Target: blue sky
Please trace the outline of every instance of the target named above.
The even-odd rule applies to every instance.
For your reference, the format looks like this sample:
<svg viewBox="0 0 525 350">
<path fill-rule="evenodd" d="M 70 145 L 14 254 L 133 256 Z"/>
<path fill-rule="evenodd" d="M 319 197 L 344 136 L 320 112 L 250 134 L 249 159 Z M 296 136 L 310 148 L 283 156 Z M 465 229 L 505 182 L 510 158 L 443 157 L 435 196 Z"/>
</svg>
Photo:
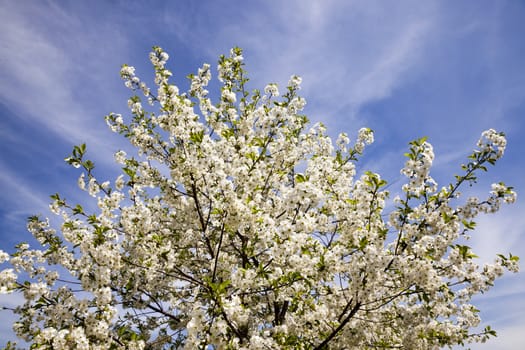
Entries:
<svg viewBox="0 0 525 350">
<path fill-rule="evenodd" d="M 236 45 L 243 48 L 252 87 L 262 88 L 269 82 L 285 83 L 293 73 L 303 77 L 302 94 L 308 102 L 306 113 L 313 122 L 324 121 L 332 135 L 345 131 L 355 138 L 358 129 L 365 126 L 375 129 L 376 143 L 367 150 L 359 168 L 377 171 L 395 187 L 401 179 L 399 173 L 408 140 L 427 135 L 436 153 L 434 175 L 441 185 L 447 184 L 471 150 L 483 130 L 493 128 L 506 132 L 509 141 L 506 155 L 497 166 L 482 176 L 472 192 L 484 196 L 490 189 L 490 183 L 500 181 L 514 186 L 518 193 L 518 203 L 502 208 L 500 213 L 482 218 L 470 242 L 483 263 L 499 253 L 511 252 L 525 258 L 524 176 L 525 88 L 525 1 L 348 1 L 344 0 L 192 1 L 27 1 L 5 0 L 0 3 L 0 189 L 3 195 L 0 205 L 0 249 L 9 251 L 16 242 L 30 239 L 25 227 L 25 217 L 37 213 L 48 215 L 49 194 L 59 192 L 74 201 L 84 201 L 83 196 L 76 188 L 77 173 L 63 162 L 73 145 L 85 142 L 101 176 L 112 177 L 118 167 L 113 163 L 112 152 L 125 147 L 125 141 L 109 131 L 103 117 L 110 112 L 127 113 L 126 101 L 129 95 L 118 74 L 123 62 L 135 66 L 140 77 L 150 80 L 152 71 L 147 56 L 152 45 L 162 46 L 171 55 L 169 66 L 181 88 L 188 86 L 184 77 L 206 62 L 215 65 L 217 57 Z M 521 273 L 500 279 L 493 290 L 477 299 L 484 320 L 498 330 L 499 337 L 485 345 L 473 345 L 472 349 L 514 349 L 525 327 L 525 275 Z M 0 340 L 11 339 L 10 316 L 2 311 L 0 329 Z M 0 296 L 0 303 L 16 303 L 16 296 Z"/>
</svg>

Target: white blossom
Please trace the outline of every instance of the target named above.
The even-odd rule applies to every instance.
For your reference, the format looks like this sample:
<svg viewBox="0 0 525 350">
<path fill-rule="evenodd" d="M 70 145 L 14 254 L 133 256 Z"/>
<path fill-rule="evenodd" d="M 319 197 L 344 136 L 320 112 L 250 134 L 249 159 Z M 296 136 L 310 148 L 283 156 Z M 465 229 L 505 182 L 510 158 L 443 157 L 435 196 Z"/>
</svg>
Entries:
<svg viewBox="0 0 525 350">
<path fill-rule="evenodd" d="M 78 186 L 81 190 L 85 190 L 86 185 L 85 182 L 85 175 L 83 172 L 79 177 L 77 181 Z"/>
<path fill-rule="evenodd" d="M 126 157 L 127 155 L 125 151 L 121 150 L 117 151 L 114 156 L 116 162 L 123 165 L 125 164 Z"/>
<path fill-rule="evenodd" d="M 266 86 L 264 90 L 265 94 L 276 97 L 279 96 L 279 92 L 277 84 L 273 83 L 271 83 Z"/>
<path fill-rule="evenodd" d="M 5 262 L 8 261 L 9 261 L 9 254 L 0 249 L 0 264 Z"/>
</svg>

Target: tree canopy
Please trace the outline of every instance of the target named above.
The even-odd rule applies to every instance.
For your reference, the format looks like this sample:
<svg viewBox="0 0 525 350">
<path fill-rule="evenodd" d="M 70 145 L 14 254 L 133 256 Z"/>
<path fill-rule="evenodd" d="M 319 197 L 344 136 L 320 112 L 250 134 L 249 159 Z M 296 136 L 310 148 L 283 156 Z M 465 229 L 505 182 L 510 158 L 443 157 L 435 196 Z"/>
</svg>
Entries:
<svg viewBox="0 0 525 350">
<path fill-rule="evenodd" d="M 489 327 L 478 331 L 479 311 L 471 302 L 472 297 L 491 288 L 505 270 L 518 271 L 518 257 L 498 254 L 493 264 L 478 266 L 475 253 L 463 241 L 475 227 L 477 214 L 496 212 L 503 202 L 515 202 L 516 193 L 503 183 L 494 183 L 487 198 L 460 199 L 460 187 L 475 184 L 477 176 L 501 157 L 507 144 L 503 133 L 490 129 L 483 133 L 475 149 L 450 183 L 440 188 L 430 175 L 434 155 L 432 145 L 424 138 L 410 142 L 401 171 L 407 180 L 393 199 L 380 175 L 355 166 L 374 137 L 371 129 L 360 128 L 354 143 L 342 132 L 334 143 L 322 124 L 311 125 L 302 113 L 306 101 L 298 95 L 302 78 L 292 75 L 282 95 L 277 84 L 268 84 L 263 91 L 246 91 L 247 75 L 241 50 L 236 47 L 218 61 L 218 78 L 221 83 L 218 101 L 213 103 L 207 88 L 211 78 L 211 65 L 205 64 L 190 78 L 190 90 L 182 94 L 169 80 L 171 73 L 166 67 L 168 54 L 156 46 L 149 56 L 155 70 L 155 91 L 138 78 L 133 67 L 124 65 L 119 73 L 134 94 L 128 101 L 131 115 L 109 114 L 106 119 L 110 129 L 128 139 L 137 154 L 114 153 L 123 173 L 111 182 L 97 179 L 94 163 L 87 158 L 85 144 L 76 146 L 66 161 L 80 170 L 79 187 L 97 200 L 98 208 L 93 213 L 55 193 L 50 209 L 61 218 L 61 227 L 52 227 L 46 218 L 30 217 L 27 227 L 42 246 L 35 249 L 22 242 L 12 255 L 0 251 L 0 261 L 11 265 L 0 272 L 0 293 L 23 292 L 25 303 L 12 311 L 20 316 L 13 329 L 35 349 L 426 349 L 483 341 L 496 332 Z"/>
</svg>

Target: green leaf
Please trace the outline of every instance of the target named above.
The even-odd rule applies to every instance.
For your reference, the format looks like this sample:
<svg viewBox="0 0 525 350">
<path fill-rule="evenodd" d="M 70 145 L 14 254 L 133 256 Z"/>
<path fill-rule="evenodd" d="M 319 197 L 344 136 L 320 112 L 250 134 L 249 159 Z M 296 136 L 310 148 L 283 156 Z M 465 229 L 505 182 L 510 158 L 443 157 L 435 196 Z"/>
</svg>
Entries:
<svg viewBox="0 0 525 350">
<path fill-rule="evenodd" d="M 135 170 L 131 169 L 127 167 L 123 167 L 122 169 L 126 175 L 127 175 L 132 179 L 134 178 L 136 174 Z"/>
<path fill-rule="evenodd" d="M 233 136 L 234 136 L 234 132 L 233 128 L 230 128 L 222 130 L 221 135 L 223 138 L 228 139 Z"/>
<path fill-rule="evenodd" d="M 253 161 L 256 161 L 258 159 L 258 155 L 254 152 L 248 152 L 245 156 L 249 159 Z"/>
<path fill-rule="evenodd" d="M 91 170 L 95 167 L 94 163 L 90 160 L 87 160 L 81 164 L 86 168 L 86 170 L 90 171 Z"/>
<path fill-rule="evenodd" d="M 473 230 L 476 226 L 476 222 L 472 221 L 462 220 L 462 223 L 465 228 L 469 230 Z"/>
<path fill-rule="evenodd" d="M 301 173 L 297 173 L 295 176 L 295 181 L 298 183 L 302 183 L 307 181 L 307 177 L 303 174 Z"/>
<path fill-rule="evenodd" d="M 190 135 L 190 140 L 195 143 L 199 144 L 202 142 L 204 134 L 204 130 L 201 130 L 197 132 L 191 132 Z"/>
<path fill-rule="evenodd" d="M 79 204 L 77 204 L 72 210 L 74 215 L 79 214 L 84 214 L 84 212 L 82 206 Z"/>
<path fill-rule="evenodd" d="M 494 330 L 489 326 L 488 326 L 486 327 L 485 327 L 483 332 L 488 335 L 496 337 L 497 336 L 497 332 Z"/>
<path fill-rule="evenodd" d="M 359 249 L 362 250 L 367 246 L 369 242 L 367 238 L 366 237 L 362 237 L 359 242 Z"/>
<path fill-rule="evenodd" d="M 342 152 L 339 150 L 337 150 L 336 153 L 336 158 L 335 158 L 337 163 L 339 164 L 343 164 L 344 163 L 342 155 Z"/>
<path fill-rule="evenodd" d="M 477 258 L 478 256 L 473 253 L 472 252 L 470 247 L 465 245 L 461 245 L 457 244 L 455 247 L 457 248 L 462 258 L 466 260 L 468 259 Z"/>
</svg>

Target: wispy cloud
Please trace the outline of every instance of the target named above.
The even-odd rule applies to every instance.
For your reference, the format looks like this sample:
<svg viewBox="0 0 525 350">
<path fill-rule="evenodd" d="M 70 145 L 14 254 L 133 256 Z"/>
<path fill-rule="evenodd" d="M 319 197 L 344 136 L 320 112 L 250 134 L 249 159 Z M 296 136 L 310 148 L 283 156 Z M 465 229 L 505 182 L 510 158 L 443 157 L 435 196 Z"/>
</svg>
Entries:
<svg viewBox="0 0 525 350">
<path fill-rule="evenodd" d="M 337 124 L 354 119 L 361 106 L 389 95 L 403 80 L 418 63 L 433 21 L 433 5 L 429 3 L 424 6 L 411 2 L 381 5 L 369 3 L 338 1 L 316 1 L 304 2 L 292 1 L 281 3 L 277 6 L 263 5 L 240 9 L 228 7 L 232 14 L 228 17 L 209 18 L 216 23 L 216 28 L 210 29 L 210 25 L 199 19 L 194 21 L 180 14 L 166 15 L 166 24 L 181 37 L 186 37 L 188 41 L 202 42 L 213 55 L 234 45 L 239 45 L 246 50 L 248 68 L 256 87 L 261 87 L 270 80 L 284 84 L 292 73 L 303 76 L 304 93 L 315 106 L 309 110 L 320 118 L 338 118 Z M 344 119 L 340 116 L 344 110 Z M 223 3 L 214 5 L 220 7 Z"/>
<path fill-rule="evenodd" d="M 525 256 L 525 246 L 519 243 L 523 239 L 525 223 L 525 218 L 521 213 L 522 208 L 518 206 L 512 206 L 510 207 L 504 207 L 496 214 L 490 214 L 482 216 L 477 220 L 477 227 L 469 243 L 472 247 L 474 252 L 480 256 L 480 263 L 492 262 L 496 253 L 508 254 L 506 252 L 511 252 L 515 255 Z"/>
<path fill-rule="evenodd" d="M 498 337 L 483 344 L 473 344 L 470 348 L 473 350 L 487 350 L 491 349 L 506 350 L 514 350 L 518 344 L 522 341 L 523 335 L 523 329 L 525 329 L 525 317 L 522 310 L 525 308 L 525 293 L 523 283 L 521 283 L 521 292 L 499 294 L 496 290 L 489 291 L 486 297 L 479 298 L 474 302 L 481 311 L 482 322 L 481 329 L 488 325 L 497 331 Z M 507 289 L 513 285 L 505 284 L 504 280 L 496 281 L 496 289 Z M 516 277 L 509 277 L 514 280 L 519 281 Z M 499 285 L 505 285 L 501 288 L 498 288 Z M 518 285 L 519 283 L 513 283 Z"/>
<path fill-rule="evenodd" d="M 22 341 L 15 336 L 12 327 L 13 323 L 19 318 L 9 310 L 0 310 L 0 314 L 3 322 L 0 322 L 0 346 L 5 346 L 8 341 L 15 341 L 19 346 L 27 345 Z M 21 293 L 14 293 L 8 295 L 0 294 L 0 305 L 10 308 L 14 308 L 18 306 L 23 304 L 24 298 Z"/>
<path fill-rule="evenodd" d="M 10 191 L 4 195 L 8 198 L 11 205 L 10 212 L 11 215 L 15 215 L 18 213 L 37 212 L 48 208 L 49 202 L 44 199 L 47 199 L 49 194 L 40 191 L 30 184 L 24 182 L 21 178 L 21 176 L 11 173 L 4 164 L 0 164 L 1 171 L 0 172 L 0 181 L 4 187 Z"/>
<path fill-rule="evenodd" d="M 117 56 L 121 57 L 126 51 L 125 40 L 120 40 L 119 33 L 103 23 L 98 23 L 97 33 L 101 36 L 94 36 L 83 24 L 77 13 L 73 14 L 67 12 L 52 2 L 26 3 L 20 6 L 14 6 L 14 2 L 5 2 L 0 13 L 0 40 L 2 47 L 0 58 L 2 63 L 3 83 L 0 87 L 0 97 L 4 103 L 17 110 L 20 117 L 53 133 L 60 139 L 72 144 L 89 140 L 94 148 L 103 148 L 109 143 L 104 133 L 102 116 L 109 110 L 102 110 L 115 95 L 110 88 L 118 78 L 118 64 L 110 65 L 114 60 L 108 52 L 118 52 Z M 112 69 L 110 76 L 107 69 Z M 103 80 L 106 86 L 101 86 Z"/>
</svg>

